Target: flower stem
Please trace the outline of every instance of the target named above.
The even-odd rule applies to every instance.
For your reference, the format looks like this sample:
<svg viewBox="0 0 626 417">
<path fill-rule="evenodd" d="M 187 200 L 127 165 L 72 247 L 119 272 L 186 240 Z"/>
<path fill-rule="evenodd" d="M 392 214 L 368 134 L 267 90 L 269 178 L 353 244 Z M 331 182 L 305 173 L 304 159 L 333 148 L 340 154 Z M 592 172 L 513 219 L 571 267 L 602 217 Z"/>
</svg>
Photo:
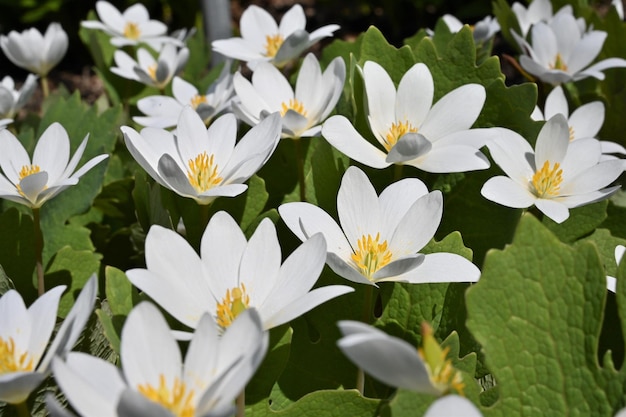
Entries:
<svg viewBox="0 0 626 417">
<path fill-rule="evenodd" d="M 364 300 L 362 314 L 362 322 L 370 325 L 373 314 L 373 297 L 374 287 L 368 284 L 365 289 Z M 364 393 L 365 375 L 363 369 L 359 367 L 357 374 L 356 387 L 360 394 L 363 395 Z"/>
<path fill-rule="evenodd" d="M 245 387 L 241 392 L 236 399 L 236 417 L 244 417 L 245 415 Z"/>
<path fill-rule="evenodd" d="M 18 417 L 29 417 L 31 416 L 30 412 L 26 403 L 26 401 L 23 401 L 23 402 L 15 404 L 14 405 L 17 411 L 17 413 Z"/>
<path fill-rule="evenodd" d="M 300 138 L 294 140 L 295 151 L 297 164 L 298 176 L 299 185 L 300 193 L 300 199 L 302 202 L 306 202 L 306 189 L 304 171 L 304 161 L 302 153 L 302 147 Z"/>
<path fill-rule="evenodd" d="M 48 82 L 47 75 L 45 75 L 41 77 L 41 85 L 42 89 L 43 97 L 46 98 L 49 96 L 49 86 Z"/>
<path fill-rule="evenodd" d="M 43 295 L 45 291 L 44 278 L 43 261 L 42 263 L 43 245 L 44 245 L 40 222 L 40 208 L 33 208 L 34 239 L 35 247 L 35 255 L 36 265 L 38 296 Z"/>
<path fill-rule="evenodd" d="M 208 223 L 210 219 L 210 210 L 211 204 L 205 204 L 203 205 L 199 205 L 199 223 L 200 229 L 198 230 L 205 230 Z"/>
<path fill-rule="evenodd" d="M 395 164 L 394 167 L 394 181 L 398 181 L 403 178 L 403 169 L 404 165 L 402 164 Z"/>
</svg>

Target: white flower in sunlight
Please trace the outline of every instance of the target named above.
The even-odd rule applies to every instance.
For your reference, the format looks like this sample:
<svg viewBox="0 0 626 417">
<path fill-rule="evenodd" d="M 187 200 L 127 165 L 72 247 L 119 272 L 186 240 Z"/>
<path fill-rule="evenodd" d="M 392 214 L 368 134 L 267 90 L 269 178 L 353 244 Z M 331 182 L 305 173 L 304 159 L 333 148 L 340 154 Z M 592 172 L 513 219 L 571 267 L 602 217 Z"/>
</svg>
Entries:
<svg viewBox="0 0 626 417">
<path fill-rule="evenodd" d="M 496 33 L 500 31 L 500 26 L 496 18 L 491 16 L 487 16 L 471 26 L 472 31 L 475 42 L 478 43 L 485 42 L 492 38 Z M 445 14 L 442 18 L 448 27 L 451 33 L 456 33 L 461 30 L 464 25 L 461 21 L 451 14 Z"/>
<path fill-rule="evenodd" d="M 126 320 L 121 335 L 120 354 L 122 370 L 109 362 L 84 353 L 73 352 L 68 355 L 66 361 L 55 359 L 53 365 L 55 379 L 71 405 L 82 416 L 89 417 L 93 416 L 108 417 L 135 415 L 166 416 L 228 416 L 234 412 L 233 403 L 254 373 L 265 355 L 268 345 L 268 335 L 263 330 L 255 310 L 246 311 L 222 334 L 209 314 L 202 317 L 192 338 L 183 361 L 179 347 L 162 315 L 155 306 L 147 302 L 141 302 L 131 311 Z"/>
<path fill-rule="evenodd" d="M 218 79 L 207 89 L 206 94 L 200 94 L 197 88 L 190 83 L 178 77 L 174 77 L 172 84 L 173 97 L 165 96 L 151 96 L 140 99 L 137 103 L 137 108 L 147 116 L 134 116 L 132 120 L 143 126 L 159 128 L 169 128 L 176 125 L 180 114 L 185 106 L 190 106 L 198 113 L 205 124 L 209 124 L 211 120 L 223 111 L 229 108 L 234 94 L 234 90 L 232 81 L 233 77 L 230 71 L 230 65 L 226 64 Z"/>
<path fill-rule="evenodd" d="M 466 84 L 448 93 L 433 105 L 434 87 L 433 78 L 427 66 L 419 62 L 410 68 L 402 78 L 397 90 L 387 72 L 377 63 L 369 61 L 364 64 L 363 72 L 367 101 L 369 125 L 376 139 L 384 150 L 380 150 L 361 135 L 346 117 L 338 115 L 327 119 L 322 128 L 322 134 L 330 144 L 352 159 L 374 168 L 385 168 L 393 164 L 411 165 L 427 172 L 440 173 L 462 172 L 489 168 L 489 161 L 479 150 L 492 135 L 492 129 L 470 129 L 480 114 L 486 98 L 485 88 L 477 84 Z"/>
<path fill-rule="evenodd" d="M 621 19 L 624 20 L 624 6 L 622 0 L 612 0 L 611 4 L 615 7 L 616 11 Z"/>
<path fill-rule="evenodd" d="M 375 285 L 379 282 L 392 281 L 415 283 L 442 282 L 474 282 L 479 279 L 480 271 L 474 264 L 459 255 L 448 253 L 436 253 L 424 255 L 418 252 L 433 238 L 441 220 L 443 209 L 443 199 L 440 191 L 428 192 L 425 185 L 416 178 L 403 179 L 388 186 L 379 196 L 363 171 L 351 165 L 344 174 L 337 198 L 337 210 L 341 227 L 322 209 L 312 204 L 300 202 L 282 204 L 278 209 L 282 219 L 295 235 L 304 242 L 317 232 L 323 234 L 327 242 L 328 250 L 326 262 L 335 273 L 353 282 Z"/>
<path fill-rule="evenodd" d="M 555 85 L 571 81 L 577 81 L 585 78 L 592 77 L 602 80 L 605 76 L 602 71 L 611 68 L 626 67 L 626 60 L 619 58 L 608 58 L 589 66 L 593 62 L 600 52 L 607 36 L 607 32 L 592 30 L 586 32 L 573 15 L 568 13 L 559 13 L 549 23 L 539 22 L 532 26 L 530 43 L 512 31 L 523 52 L 519 59 L 520 64 L 524 70 L 540 79 L 541 81 Z"/>
<path fill-rule="evenodd" d="M 127 147 L 133 157 L 152 178 L 164 187 L 169 189 L 184 197 L 192 198 L 200 204 L 209 204 L 221 196 L 234 197 L 244 192 L 248 187 L 243 183 L 259 170 L 269 158 L 277 146 L 280 136 L 280 116 L 276 114 L 271 115 L 258 125 L 253 128 L 236 144 L 237 122 L 233 114 L 223 115 L 212 123 L 208 130 L 196 111 L 187 105 L 180 114 L 176 137 L 173 133 L 157 128 L 143 128 L 140 133 L 127 126 L 121 127 Z"/>
<path fill-rule="evenodd" d="M 233 109 L 239 118 L 248 124 L 253 126 L 257 124 L 268 114 L 275 112 L 280 112 L 282 119 L 282 136 L 288 138 L 295 138 L 318 136 L 321 130 L 320 124 L 334 108 L 341 94 L 345 78 L 345 63 L 341 57 L 334 58 L 322 74 L 319 63 L 313 54 L 308 54 L 305 58 L 299 72 L 294 91 L 285 77 L 277 68 L 267 62 L 259 64 L 252 75 L 252 83 L 244 78 L 240 73 L 236 73 L 233 81 L 235 90 L 239 101 L 233 103 Z"/>
<path fill-rule="evenodd" d="M 18 66 L 41 76 L 46 76 L 50 70 L 58 64 L 67 52 L 68 44 L 68 36 L 59 23 L 50 23 L 43 36 L 36 28 L 31 28 L 21 32 L 12 31 L 7 35 L 0 36 L 0 47 L 9 60 Z"/>
<path fill-rule="evenodd" d="M 37 86 L 37 75 L 29 74 L 22 86 L 21 90 L 16 90 L 14 80 L 9 76 L 5 76 L 0 82 L 0 117 L 2 118 L 13 119 L 19 110 L 23 108 L 31 97 Z M 1 120 L 0 125 L 2 125 Z"/>
<path fill-rule="evenodd" d="M 92 311 L 97 291 L 97 279 L 94 274 L 84 287 L 46 352 L 47 346 L 55 325 L 60 297 L 67 286 L 58 286 L 51 289 L 38 298 L 28 309 L 18 291 L 10 290 L 0 298 L 0 369 L 0 402 L 7 402 L 13 404 L 24 402 L 28 397 L 43 381 L 49 373 L 51 360 L 55 356 L 64 356 L 75 344 Z"/>
<path fill-rule="evenodd" d="M 306 22 L 304 11 L 301 5 L 297 4 L 284 14 L 278 26 L 273 17 L 265 10 L 255 5 L 249 6 L 242 14 L 240 24 L 241 37 L 212 41 L 213 50 L 227 57 L 247 62 L 249 67 L 254 68 L 258 63 L 266 61 L 280 67 L 297 57 L 305 50 L 323 38 L 332 36 L 333 32 L 339 29 L 338 25 L 330 25 L 324 26 L 310 33 L 305 30 Z"/>
<path fill-rule="evenodd" d="M 615 260 L 618 267 L 626 251 L 626 247 L 622 245 L 617 245 L 614 252 Z M 611 276 L 606 276 L 607 284 L 607 289 L 614 293 L 616 292 L 616 286 L 617 282 L 616 278 Z"/>
<path fill-rule="evenodd" d="M 438 399 L 431 404 L 424 415 L 424 417 L 448 417 L 452 416 L 475 417 L 482 417 L 483 415 L 473 403 L 466 398 L 458 395 L 447 395 Z"/>
<path fill-rule="evenodd" d="M 60 124 L 55 122 L 48 127 L 41 136 L 35 147 L 32 162 L 24 147 L 14 135 L 7 130 L 0 131 L 0 148 L 4 151 L 0 152 L 0 167 L 4 175 L 0 174 L 0 197 L 35 208 L 39 208 L 47 201 L 70 186 L 77 184 L 80 178 L 97 164 L 107 158 L 106 154 L 98 155 L 87 162 L 80 168 L 74 172 L 82 156 L 88 141 L 88 134 L 76 150 L 70 160 L 70 141 L 66 130 Z"/>
<path fill-rule="evenodd" d="M 605 109 L 604 104 L 600 101 L 596 101 L 582 105 L 578 108 L 570 115 L 569 110 L 569 106 L 563 90 L 561 86 L 557 86 L 551 91 L 546 100 L 543 113 L 537 106 L 531 117 L 534 120 L 546 120 L 551 118 L 557 114 L 563 114 L 567 119 L 570 136 L 569 134 L 570 141 L 585 138 L 596 138 L 604 122 L 605 116 Z M 607 141 L 600 141 L 602 153 L 607 154 L 615 153 L 626 154 L 626 149 L 618 143 Z M 603 159 L 608 159 L 613 157 L 603 155 Z"/>
<path fill-rule="evenodd" d="M 618 178 L 624 170 L 623 162 L 616 159 L 601 161 L 601 146 L 596 139 L 582 139 L 570 141 L 567 121 L 562 114 L 557 114 L 547 121 L 538 134 L 534 151 L 526 140 L 517 133 L 507 129 L 501 129 L 501 137 L 487 144 L 492 157 L 506 175 L 493 177 L 483 185 L 481 193 L 485 198 L 507 207 L 522 208 L 534 206 L 555 222 L 560 223 L 569 218 L 569 209 L 592 203 L 606 198 L 619 189 L 619 185 L 605 188 Z"/>
<path fill-rule="evenodd" d="M 200 258 L 193 248 L 176 232 L 156 225 L 152 226 L 146 238 L 146 269 L 133 269 L 126 272 L 129 280 L 180 322 L 194 329 L 205 312 L 211 314 L 222 328 L 227 329 L 238 315 L 252 307 L 256 309 L 266 330 L 286 323 L 331 299 L 354 290 L 349 286 L 333 285 L 311 290 L 323 269 L 327 245 L 320 234 L 298 247 L 281 265 L 281 251 L 275 227 L 270 219 L 263 219 L 248 241 L 238 225 L 228 213 L 220 211 L 211 218 L 201 240 Z"/>
<path fill-rule="evenodd" d="M 128 45 L 136 45 L 143 42 L 158 50 L 163 43 L 174 43 L 182 47 L 182 41 L 166 36 L 167 26 L 163 23 L 159 21 L 150 19 L 148 11 L 144 5 L 140 3 L 135 4 L 129 7 L 122 13 L 110 3 L 106 1 L 96 1 L 96 11 L 101 21 L 82 21 L 80 25 L 86 28 L 102 30 L 111 36 L 111 44 L 118 47 L 122 47 Z"/>
<path fill-rule="evenodd" d="M 390 386 L 402 388 L 416 392 L 437 395 L 441 395 L 451 392 L 463 394 L 464 384 L 461 374 L 455 369 L 447 356 L 449 349 L 441 347 L 434 337 L 432 328 L 426 323 L 422 323 L 422 348 L 417 349 L 406 341 L 389 335 L 374 327 L 361 322 L 344 320 L 337 323 L 343 337 L 337 341 L 338 347 L 350 360 L 365 372 L 377 379 Z"/>
<path fill-rule="evenodd" d="M 146 85 L 155 87 L 161 89 L 165 88 L 175 75 L 181 71 L 185 65 L 189 56 L 189 50 L 185 47 L 179 50 L 174 44 L 165 44 L 162 48 L 156 60 L 148 50 L 141 48 L 137 51 L 137 62 L 125 52 L 118 49 L 114 55 L 114 59 L 117 66 L 110 68 L 112 72 L 122 77 L 140 82 Z"/>
</svg>

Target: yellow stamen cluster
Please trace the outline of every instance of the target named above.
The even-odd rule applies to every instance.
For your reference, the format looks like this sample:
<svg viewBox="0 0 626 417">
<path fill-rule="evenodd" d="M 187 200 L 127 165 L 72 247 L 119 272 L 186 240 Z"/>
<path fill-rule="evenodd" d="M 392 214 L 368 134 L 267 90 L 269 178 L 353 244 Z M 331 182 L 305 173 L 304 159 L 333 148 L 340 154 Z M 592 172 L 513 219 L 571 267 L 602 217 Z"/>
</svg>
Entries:
<svg viewBox="0 0 626 417">
<path fill-rule="evenodd" d="M 155 81 L 159 81 L 157 79 L 157 67 L 158 69 L 157 63 L 154 63 L 147 68 L 147 72 L 151 79 Z"/>
<path fill-rule="evenodd" d="M 555 163 L 552 169 L 549 161 L 545 161 L 545 162 L 541 169 L 536 171 L 532 178 L 532 185 L 535 191 L 536 196 L 540 198 L 556 196 L 559 192 L 562 181 L 562 170 L 559 163 Z"/>
<path fill-rule="evenodd" d="M 218 303 L 217 308 L 217 324 L 224 329 L 231 325 L 238 315 L 248 308 L 250 302 L 250 298 L 246 291 L 245 285 L 241 282 L 240 286 L 226 291 L 226 294 L 221 303 Z"/>
<path fill-rule="evenodd" d="M 283 102 L 281 105 L 281 109 L 280 114 L 284 117 L 286 113 L 290 110 L 294 111 L 307 118 L 307 112 L 304 107 L 303 103 L 296 99 L 291 99 L 287 102 Z"/>
<path fill-rule="evenodd" d="M 190 103 L 193 109 L 197 109 L 201 104 L 207 104 L 207 101 L 206 96 L 202 95 L 197 95 L 193 96 Z"/>
<path fill-rule="evenodd" d="M 389 250 L 387 241 L 385 240 L 381 243 L 379 243 L 380 237 L 380 233 L 377 233 L 375 238 L 368 234 L 367 236 L 364 235 L 357 241 L 358 249 L 350 256 L 362 274 L 366 277 L 371 280 L 373 275 L 380 269 L 389 264 L 392 258 L 392 254 Z"/>
<path fill-rule="evenodd" d="M 460 395 L 464 395 L 464 385 L 461 373 L 453 367 L 451 359 L 447 358 L 449 351 L 449 347 L 442 349 L 434 337 L 432 327 L 425 321 L 422 325 L 422 348 L 418 348 L 418 353 L 425 362 L 432 384 L 443 394 L 453 391 Z"/>
<path fill-rule="evenodd" d="M 390 151 L 395 145 L 400 138 L 407 133 L 417 133 L 419 130 L 407 121 L 402 122 L 394 123 L 393 122 L 385 138 L 385 142 L 383 145 L 387 151 Z"/>
<path fill-rule="evenodd" d="M 550 69 L 554 69 L 559 70 L 566 72 L 567 72 L 568 68 L 568 67 L 564 61 L 560 53 L 557 53 L 554 63 L 549 65 Z"/>
<path fill-rule="evenodd" d="M 132 40 L 137 40 L 141 36 L 141 32 L 139 28 L 138 24 L 131 22 L 127 22 L 124 28 L 123 33 L 124 37 L 125 37 Z"/>
<path fill-rule="evenodd" d="M 33 359 L 29 357 L 27 352 L 20 354 L 16 350 L 14 341 L 11 337 L 6 340 L 0 337 L 0 375 L 22 371 L 32 371 L 34 367 Z"/>
<path fill-rule="evenodd" d="M 266 35 L 265 56 L 270 57 L 274 57 L 277 53 L 284 41 L 284 38 L 279 33 L 274 35 Z"/>
<path fill-rule="evenodd" d="M 26 177 L 40 172 L 41 170 L 39 166 L 37 165 L 24 165 L 21 169 L 18 175 L 19 175 L 19 179 L 20 181 Z M 17 190 L 20 195 L 25 196 L 19 183 L 16 186 Z M 46 186 L 44 189 L 47 188 Z"/>
<path fill-rule="evenodd" d="M 575 136 L 575 132 L 572 126 L 569 126 L 569 138 L 570 142 L 574 140 Z"/>
<path fill-rule="evenodd" d="M 137 390 L 147 398 L 161 405 L 172 413 L 175 417 L 193 417 L 195 414 L 195 405 L 193 404 L 194 390 L 188 390 L 186 384 L 177 378 L 174 379 L 173 386 L 168 385 L 164 375 L 160 375 L 159 384 L 156 388 L 149 384 L 138 385 Z"/>
<path fill-rule="evenodd" d="M 203 153 L 198 155 L 195 159 L 190 159 L 188 162 L 188 168 L 187 175 L 190 183 L 198 193 L 203 193 L 222 182 L 223 178 L 218 175 L 218 166 L 214 161 L 214 155 L 208 156 L 206 150 Z"/>
</svg>

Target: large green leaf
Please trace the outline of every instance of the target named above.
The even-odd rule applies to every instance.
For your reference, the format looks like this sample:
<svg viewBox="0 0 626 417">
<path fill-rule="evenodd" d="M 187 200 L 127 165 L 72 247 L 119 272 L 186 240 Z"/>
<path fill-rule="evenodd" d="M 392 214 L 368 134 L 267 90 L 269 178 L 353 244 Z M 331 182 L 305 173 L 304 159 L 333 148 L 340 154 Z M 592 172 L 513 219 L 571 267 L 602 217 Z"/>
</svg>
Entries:
<svg viewBox="0 0 626 417">
<path fill-rule="evenodd" d="M 609 355 L 603 367 L 598 364 L 598 343 L 606 297 L 605 273 L 594 245 L 583 242 L 573 247 L 564 244 L 531 215 L 524 215 L 521 220 L 512 244 L 503 250 L 491 252 L 487 255 L 480 282 L 467 291 L 468 327 L 482 346 L 487 364 L 495 378 L 501 396 L 492 407 L 482 410 L 486 416 L 546 415 L 579 415 L 612 416 L 623 404 L 626 372 L 614 370 Z M 623 324 L 625 293 L 623 288 L 617 296 Z"/>
<path fill-rule="evenodd" d="M 0 239 L 0 264 L 6 274 L 13 282 L 16 288 L 29 305 L 37 296 L 37 291 L 33 279 L 33 275 L 35 268 L 34 231 L 32 217 L 21 213 L 15 208 L 11 208 L 0 215 L 0 230 L 2 230 L 2 239 Z"/>
</svg>

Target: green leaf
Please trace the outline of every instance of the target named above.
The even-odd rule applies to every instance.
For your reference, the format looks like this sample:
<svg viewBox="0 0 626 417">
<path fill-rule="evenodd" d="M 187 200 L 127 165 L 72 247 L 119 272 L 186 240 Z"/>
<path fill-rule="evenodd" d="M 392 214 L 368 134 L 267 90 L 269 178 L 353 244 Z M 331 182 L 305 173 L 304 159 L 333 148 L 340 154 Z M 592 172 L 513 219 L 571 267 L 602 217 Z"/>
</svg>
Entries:
<svg viewBox="0 0 626 417">
<path fill-rule="evenodd" d="M 163 205 L 159 183 L 149 181 L 146 174 L 142 169 L 138 169 L 135 173 L 135 185 L 132 194 L 136 214 L 137 218 L 143 230 L 147 233 L 152 225 L 156 224 L 171 229 L 173 228 L 172 221 L 168 212 Z"/>
<path fill-rule="evenodd" d="M 598 366 L 598 341 L 607 291 L 604 271 L 594 246 L 583 242 L 573 248 L 563 243 L 531 215 L 524 215 L 521 220 L 512 244 L 503 250 L 490 252 L 487 256 L 480 281 L 467 291 L 468 327 L 482 346 L 487 364 L 496 379 L 501 398 L 491 407 L 483 410 L 486 416 L 510 416 L 536 414 L 560 416 L 569 414 L 603 416 L 612 416 L 623 404 L 625 373 L 615 371 L 609 362 L 603 369 Z M 618 303 L 623 307 L 624 298 Z"/>
<path fill-rule="evenodd" d="M 560 225 L 547 217 L 542 218 L 542 223 L 558 237 L 564 242 L 568 243 L 576 240 L 593 232 L 607 217 L 606 211 L 608 202 L 605 200 L 596 203 L 572 209 L 570 209 L 570 217 L 562 223 Z"/>
<path fill-rule="evenodd" d="M 0 296 L 1 296 L 10 290 L 15 288 L 14 284 L 5 272 L 2 266 L 0 264 Z"/>
<path fill-rule="evenodd" d="M 105 271 L 106 297 L 113 315 L 126 316 L 130 312 L 134 305 L 133 298 L 136 294 L 130 282 L 124 272 L 114 267 L 106 266 Z"/>
<path fill-rule="evenodd" d="M 67 285 L 68 291 L 63 296 L 60 301 L 58 315 L 61 317 L 65 317 L 69 311 L 80 291 L 91 275 L 99 271 L 101 255 L 92 252 L 87 250 L 76 250 L 72 247 L 66 246 L 56 253 L 45 273 L 45 281 L 46 289 L 59 285 Z"/>
<path fill-rule="evenodd" d="M 34 231 L 32 217 L 21 213 L 15 208 L 11 208 L 0 215 L 0 230 L 2 230 L 2 239 L 0 239 L 0 264 L 8 277 L 12 279 L 16 289 L 22 296 L 28 304 L 37 298 L 37 290 L 33 280 L 33 276 L 35 268 Z"/>
<path fill-rule="evenodd" d="M 269 417 L 274 416 L 278 417 L 282 416 L 287 417 L 306 417 L 310 416 L 323 417 L 352 416 L 366 417 L 369 416 L 373 417 L 377 415 L 379 400 L 364 398 L 355 390 L 339 391 L 322 390 L 314 392 L 308 394 L 293 404 L 283 410 L 277 411 L 271 410 L 267 404 L 264 408 L 257 407 L 246 410 L 246 416 L 251 417 Z"/>
</svg>

